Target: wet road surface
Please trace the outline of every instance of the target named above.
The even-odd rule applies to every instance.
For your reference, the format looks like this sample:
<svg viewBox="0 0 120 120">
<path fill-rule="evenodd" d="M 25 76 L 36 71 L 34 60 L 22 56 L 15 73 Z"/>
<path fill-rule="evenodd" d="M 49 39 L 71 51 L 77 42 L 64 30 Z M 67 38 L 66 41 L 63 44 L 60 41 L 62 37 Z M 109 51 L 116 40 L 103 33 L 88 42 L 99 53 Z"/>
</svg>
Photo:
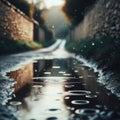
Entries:
<svg viewBox="0 0 120 120">
<path fill-rule="evenodd" d="M 13 71 L 7 73 L 7 75 L 16 80 L 17 82 L 14 87 L 15 89 L 15 93 L 13 99 L 9 101 L 8 105 L 13 108 L 13 110 L 17 113 L 19 120 L 92 120 L 107 119 L 109 118 L 115 120 L 119 120 L 120 103 L 116 96 L 112 94 L 97 82 L 97 73 L 95 73 L 89 68 L 83 65 L 83 63 L 75 59 L 73 55 L 65 51 L 64 46 L 65 42 L 62 42 L 60 46 L 55 51 L 47 52 L 43 50 L 43 54 L 39 52 L 33 55 L 38 57 L 35 58 L 28 64 L 23 65 L 20 69 Z M 31 54 L 26 54 L 26 57 L 30 58 Z M 17 55 L 21 57 L 21 54 Z"/>
</svg>

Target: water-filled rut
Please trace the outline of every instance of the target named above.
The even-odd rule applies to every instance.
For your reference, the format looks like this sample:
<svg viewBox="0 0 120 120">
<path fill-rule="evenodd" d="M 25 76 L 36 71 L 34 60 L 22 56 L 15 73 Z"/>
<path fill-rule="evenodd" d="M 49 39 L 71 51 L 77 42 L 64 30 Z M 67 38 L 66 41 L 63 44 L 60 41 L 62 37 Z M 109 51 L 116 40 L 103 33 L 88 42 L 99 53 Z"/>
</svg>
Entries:
<svg viewBox="0 0 120 120">
<path fill-rule="evenodd" d="M 19 119 L 22 120 L 89 120 L 108 119 L 112 119 L 116 120 L 120 118 L 120 113 L 119 115 L 120 107 L 120 103 L 117 97 L 107 90 L 97 82 L 97 73 L 94 73 L 90 68 L 86 67 L 83 63 L 79 61 L 74 58 L 69 57 L 65 58 L 54 58 L 54 57 L 50 59 L 48 58 L 43 58 L 35 60 L 34 61 L 34 62 L 24 66 L 24 67 L 16 71 L 15 71 L 8 73 L 8 75 L 16 80 L 17 80 L 17 84 L 13 87 L 15 87 L 15 95 L 12 100 L 8 101 L 8 105 L 12 107 L 13 109 L 17 114 Z"/>
</svg>

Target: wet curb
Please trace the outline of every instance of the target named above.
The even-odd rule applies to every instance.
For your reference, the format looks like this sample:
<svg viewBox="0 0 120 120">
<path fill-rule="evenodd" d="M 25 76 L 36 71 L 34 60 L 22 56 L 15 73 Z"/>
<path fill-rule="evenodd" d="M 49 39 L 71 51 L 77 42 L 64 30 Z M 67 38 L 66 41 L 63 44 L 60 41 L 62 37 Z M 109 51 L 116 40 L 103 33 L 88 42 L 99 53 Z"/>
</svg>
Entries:
<svg viewBox="0 0 120 120">
<path fill-rule="evenodd" d="M 104 85 L 106 89 L 110 90 L 112 94 L 115 94 L 119 99 L 120 97 L 120 83 L 118 79 L 120 78 L 116 75 L 114 73 L 102 70 L 102 68 L 99 68 L 98 70 L 98 64 L 92 61 L 87 60 L 82 57 L 83 56 L 77 55 L 79 56 L 75 56 L 75 59 L 82 62 L 84 65 L 85 66 L 86 66 L 94 70 L 95 73 L 98 73 L 98 77 L 97 82 L 98 82 L 103 85 Z"/>
<path fill-rule="evenodd" d="M 8 106 L 6 104 L 8 100 L 12 98 L 12 94 L 14 90 L 12 87 L 13 86 L 15 82 L 11 79 L 6 76 L 4 76 L 0 74 L 0 120 L 17 120 L 17 119 L 13 111 L 11 110 L 13 109 L 8 108 Z"/>
</svg>

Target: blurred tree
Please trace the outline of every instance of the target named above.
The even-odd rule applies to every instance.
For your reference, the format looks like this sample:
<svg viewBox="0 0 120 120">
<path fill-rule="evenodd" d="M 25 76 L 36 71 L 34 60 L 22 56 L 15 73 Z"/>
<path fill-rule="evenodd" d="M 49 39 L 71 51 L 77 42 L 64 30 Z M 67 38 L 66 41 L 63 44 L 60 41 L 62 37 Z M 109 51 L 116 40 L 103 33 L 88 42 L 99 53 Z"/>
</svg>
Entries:
<svg viewBox="0 0 120 120">
<path fill-rule="evenodd" d="M 83 20 L 85 13 L 86 12 L 88 8 L 94 4 L 96 0 L 65 0 L 66 3 L 65 4 L 63 8 L 63 10 L 71 23 L 75 25 L 76 25 Z"/>
<path fill-rule="evenodd" d="M 41 10 L 35 7 L 35 11 L 33 17 L 36 21 L 38 21 L 39 24 L 42 29 L 44 30 L 45 34 L 45 40 L 48 41 L 53 39 L 53 34 L 51 30 L 49 30 L 45 23 L 45 21 L 43 17 L 42 18 L 42 14 L 43 10 Z"/>
<path fill-rule="evenodd" d="M 45 22 L 43 21 L 45 21 L 43 17 L 42 18 L 42 14 L 43 10 L 41 10 L 35 7 L 35 10 L 33 16 L 34 19 L 39 22 L 39 24 L 41 27 L 44 26 Z"/>
</svg>

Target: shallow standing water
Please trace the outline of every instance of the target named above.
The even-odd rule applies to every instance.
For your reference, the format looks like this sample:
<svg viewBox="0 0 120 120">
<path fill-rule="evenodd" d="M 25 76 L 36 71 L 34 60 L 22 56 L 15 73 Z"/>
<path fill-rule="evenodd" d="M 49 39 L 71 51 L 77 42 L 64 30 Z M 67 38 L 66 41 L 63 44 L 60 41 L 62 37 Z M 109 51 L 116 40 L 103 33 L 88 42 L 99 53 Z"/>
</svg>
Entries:
<svg viewBox="0 0 120 120">
<path fill-rule="evenodd" d="M 109 118 L 111 120 L 119 120 L 119 115 L 114 112 L 120 111 L 120 103 L 116 96 L 112 94 L 97 82 L 97 73 L 94 73 L 92 70 L 85 66 L 70 55 L 64 50 L 64 42 L 56 51 L 52 52 L 44 53 L 44 57 L 38 58 L 40 59 L 35 59 L 33 63 L 27 64 L 20 69 L 15 71 L 12 71 L 7 75 L 14 79 L 18 82 L 14 85 L 15 91 L 13 95 L 13 99 L 8 102 L 8 104 L 15 112 L 20 120 L 98 120 L 102 118 L 105 119 Z"/>
<path fill-rule="evenodd" d="M 88 68 L 86 68 L 83 64 L 72 58 L 67 58 L 69 59 L 48 59 L 44 60 L 44 59 L 34 61 L 34 63 L 29 64 L 18 70 L 7 74 L 12 77 L 19 81 L 17 83 L 15 86 L 16 90 L 16 97 L 14 97 L 12 101 L 9 101 L 9 104 L 14 108 L 17 113 L 20 120 L 67 120 L 72 119 L 74 113 L 78 114 L 82 114 L 83 113 L 79 110 L 86 108 L 90 108 L 87 110 L 91 110 L 95 115 L 101 112 L 101 111 L 112 110 L 119 110 L 120 105 L 119 102 L 116 97 L 106 90 L 96 82 L 97 76 L 97 74 L 93 73 L 93 71 Z M 20 101 L 21 103 L 22 104 L 15 105 L 12 103 L 16 101 Z M 29 81 L 25 81 L 27 78 Z"/>
</svg>

